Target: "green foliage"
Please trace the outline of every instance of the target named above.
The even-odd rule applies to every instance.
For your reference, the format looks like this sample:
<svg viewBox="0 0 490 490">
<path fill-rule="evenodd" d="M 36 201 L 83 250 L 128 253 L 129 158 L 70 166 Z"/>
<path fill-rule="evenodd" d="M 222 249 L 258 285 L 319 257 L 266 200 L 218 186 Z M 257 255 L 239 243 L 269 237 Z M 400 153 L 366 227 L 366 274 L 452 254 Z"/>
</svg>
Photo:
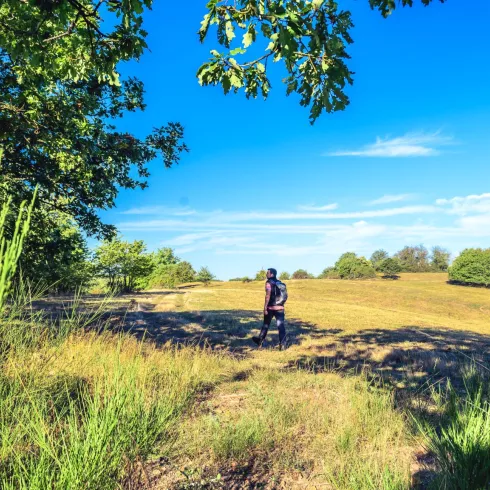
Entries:
<svg viewBox="0 0 490 490">
<path fill-rule="evenodd" d="M 294 279 L 311 279 L 312 277 L 312 275 L 305 270 L 303 269 L 298 269 L 292 274 L 291 278 Z"/>
<path fill-rule="evenodd" d="M 489 487 L 490 481 L 490 403 L 481 396 L 484 390 L 483 382 L 480 381 L 476 389 L 467 389 L 466 397 L 460 398 L 453 388 L 449 387 L 447 414 L 447 419 L 439 432 L 427 424 L 419 426 L 425 434 L 427 448 L 435 457 L 441 471 L 433 483 L 433 488 L 439 488 L 465 490 L 483 490 Z"/>
<path fill-rule="evenodd" d="M 152 254 L 152 260 L 156 267 L 168 265 L 174 265 L 180 263 L 181 259 L 175 255 L 174 250 L 171 248 L 167 247 L 159 249 Z"/>
<path fill-rule="evenodd" d="M 389 278 L 398 278 L 398 274 L 402 271 L 402 267 L 400 262 L 397 258 L 393 258 L 387 257 L 378 264 L 378 270 L 383 273 L 384 277 Z"/>
<path fill-rule="evenodd" d="M 447 272 L 451 255 L 449 251 L 441 247 L 437 246 L 432 248 L 431 255 L 431 266 L 434 271 L 441 272 Z"/>
<path fill-rule="evenodd" d="M 25 202 L 21 203 L 20 209 L 15 223 L 13 232 L 10 239 L 7 239 L 6 232 L 7 219 L 11 208 L 12 200 L 8 199 L 6 203 L 0 208 L 0 313 L 3 309 L 7 298 L 11 290 L 12 284 L 17 268 L 23 247 L 23 243 L 28 233 L 29 229 L 32 211 L 36 197 L 36 192 L 29 207 L 27 207 Z"/>
<path fill-rule="evenodd" d="M 341 10 L 333 0 L 303 1 L 270 1 L 242 0 L 232 5 L 223 0 L 211 0 L 208 4 L 208 11 L 201 24 L 200 38 L 203 42 L 215 25 L 218 43 L 225 48 L 225 52 L 211 51 L 212 58 L 200 67 L 198 74 L 199 82 L 203 85 L 221 85 L 225 93 L 243 89 L 247 97 L 268 96 L 271 86 L 268 76 L 269 62 L 282 62 L 287 75 L 283 82 L 287 85 L 287 94 L 298 93 L 301 105 L 310 108 L 310 122 L 314 122 L 323 111 L 332 112 L 345 109 L 349 101 L 344 91 L 346 84 L 352 84 L 352 74 L 344 61 L 349 58 L 346 48 L 353 41 L 348 31 L 353 27 L 350 12 Z M 257 57 L 248 57 L 242 61 L 239 57 L 262 48 L 265 52 Z"/>
<path fill-rule="evenodd" d="M 246 276 L 242 277 L 239 277 L 230 279 L 229 281 L 232 282 L 240 282 L 247 283 L 252 282 L 252 279 L 250 277 Z"/>
<path fill-rule="evenodd" d="M 105 241 L 95 250 L 95 264 L 96 270 L 99 276 L 107 279 L 110 290 L 115 291 L 131 291 L 136 288 L 138 280 L 146 277 L 151 271 L 153 267 L 151 256 L 146 253 L 146 246 L 142 240 L 137 240 L 131 243 L 117 238 L 111 241 Z"/>
<path fill-rule="evenodd" d="M 326 267 L 321 273 L 318 277 L 318 279 L 340 279 L 340 278 L 339 274 L 335 268 L 336 267 Z"/>
<path fill-rule="evenodd" d="M 142 18 L 143 9 L 151 6 L 151 0 L 112 2 L 90 0 L 28 1 L 6 0 L 0 5 L 0 145 L 5 149 L 0 171 L 0 183 L 9 183 L 17 204 L 31 197 L 34 186 L 39 184 L 39 203 L 49 211 L 59 211 L 74 217 L 80 226 L 89 233 L 107 237 L 114 234 L 114 227 L 101 223 L 97 210 L 113 207 L 119 188 L 131 189 L 146 186 L 145 180 L 148 176 L 147 164 L 161 153 L 166 167 L 178 162 L 180 153 L 188 149 L 181 143 L 183 128 L 178 124 L 169 124 L 142 138 L 115 129 L 114 122 L 126 113 L 145 109 L 143 84 L 135 78 L 119 79 L 118 63 L 139 59 L 146 47 Z M 101 8 L 107 21 L 102 21 Z"/>
<path fill-rule="evenodd" d="M 490 249 L 472 248 L 463 250 L 459 256 L 454 261 L 449 270 L 449 278 L 452 282 L 471 285 L 477 285 L 490 286 Z"/>
<path fill-rule="evenodd" d="M 23 278 L 31 283 L 41 285 L 51 292 L 72 292 L 80 288 L 85 290 L 92 281 L 95 273 L 86 242 L 85 238 L 74 221 L 67 216 L 56 212 L 46 213 L 45 208 L 34 209 L 30 232 L 24 244 L 23 252 L 21 257 L 20 266 Z"/>
<path fill-rule="evenodd" d="M 339 258 L 335 265 L 335 270 L 341 279 L 367 279 L 376 277 L 376 273 L 371 263 L 363 257 L 358 257 L 355 253 L 347 252 Z"/>
<path fill-rule="evenodd" d="M 412 7 L 414 0 L 399 0 L 398 2 L 395 0 L 369 0 L 369 3 L 372 9 L 376 9 L 380 11 L 384 17 L 388 17 L 395 9 L 397 5 L 406 6 Z M 435 0 L 421 0 L 421 3 L 425 6 L 427 6 Z M 447 0 L 439 0 L 440 3 L 443 3 Z"/>
<path fill-rule="evenodd" d="M 186 261 L 179 261 L 178 263 L 170 264 L 162 264 L 154 269 L 148 279 L 147 287 L 152 288 L 164 287 L 165 288 L 173 288 L 180 284 L 196 281 L 196 273 L 190 263 Z"/>
<path fill-rule="evenodd" d="M 381 249 L 374 251 L 371 256 L 370 260 L 372 264 L 376 271 L 380 271 L 379 266 L 383 261 L 389 257 L 389 255 L 385 250 Z"/>
<path fill-rule="evenodd" d="M 399 259 L 404 272 L 429 272 L 431 269 L 431 265 L 429 261 L 429 251 L 422 245 L 417 246 L 406 246 L 394 255 Z"/>
<path fill-rule="evenodd" d="M 197 272 L 196 277 L 195 276 L 196 281 L 202 282 L 205 284 L 211 283 L 210 282 L 215 279 L 215 277 L 210 271 L 207 267 L 203 267 Z"/>
<path fill-rule="evenodd" d="M 288 272 L 284 271 L 279 275 L 279 278 L 281 281 L 288 280 L 292 277 L 291 276 Z"/>
<path fill-rule="evenodd" d="M 254 281 L 265 281 L 267 278 L 267 272 L 265 269 L 261 269 L 256 273 Z"/>
</svg>

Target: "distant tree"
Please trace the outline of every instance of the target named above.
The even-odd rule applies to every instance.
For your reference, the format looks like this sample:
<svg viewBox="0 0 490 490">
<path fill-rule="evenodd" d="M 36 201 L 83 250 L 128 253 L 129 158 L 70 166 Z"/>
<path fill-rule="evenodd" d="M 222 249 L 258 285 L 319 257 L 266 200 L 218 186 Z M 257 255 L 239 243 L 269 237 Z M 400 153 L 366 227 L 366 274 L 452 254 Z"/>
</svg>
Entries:
<svg viewBox="0 0 490 490">
<path fill-rule="evenodd" d="M 338 264 L 347 259 L 353 259 L 357 258 L 357 254 L 353 252 L 346 252 L 342 254 L 337 261 L 334 266 L 337 269 Z"/>
<path fill-rule="evenodd" d="M 243 283 L 247 283 L 252 282 L 252 279 L 247 276 L 244 276 L 244 277 L 240 279 Z"/>
<path fill-rule="evenodd" d="M 158 249 L 158 250 L 152 254 L 152 259 L 156 267 L 157 266 L 174 265 L 180 262 L 182 260 L 176 256 L 173 249 L 168 247 Z"/>
<path fill-rule="evenodd" d="M 417 246 L 406 246 L 394 255 L 400 260 L 403 272 L 427 272 L 431 270 L 431 265 L 429 261 L 429 251 L 422 245 Z"/>
<path fill-rule="evenodd" d="M 335 270 L 341 279 L 363 279 L 374 278 L 376 277 L 376 273 L 370 261 L 369 261 L 364 257 L 359 257 L 354 253 L 344 253 L 335 264 Z"/>
<path fill-rule="evenodd" d="M 131 291 L 135 289 L 139 279 L 145 278 L 151 271 L 153 267 L 151 256 L 146 253 L 146 246 L 142 240 L 137 240 L 133 242 L 128 242 L 117 238 L 110 241 L 105 241 L 95 250 L 95 265 L 98 275 L 108 280 L 108 285 L 110 289 L 120 291 Z"/>
<path fill-rule="evenodd" d="M 210 283 L 215 277 L 210 271 L 207 267 L 202 267 L 197 273 L 196 277 L 196 281 L 202 282 L 206 285 Z"/>
<path fill-rule="evenodd" d="M 309 274 L 306 270 L 302 269 L 298 269 L 291 275 L 292 279 L 309 279 L 311 278 L 311 274 Z"/>
<path fill-rule="evenodd" d="M 191 264 L 186 261 L 181 261 L 175 264 L 163 265 L 156 267 L 148 278 L 146 287 L 155 288 L 160 287 L 169 288 L 173 288 L 180 284 L 192 282 L 196 279 L 196 274 Z"/>
<path fill-rule="evenodd" d="M 431 265 L 433 270 L 442 272 L 446 272 L 449 267 L 449 263 L 451 255 L 449 251 L 439 246 L 435 246 L 432 250 L 431 257 Z"/>
<path fill-rule="evenodd" d="M 267 271 L 263 269 L 262 269 L 257 272 L 255 277 L 255 281 L 265 281 L 267 278 L 266 273 L 267 275 Z"/>
<path fill-rule="evenodd" d="M 335 268 L 336 267 L 327 267 L 322 271 L 318 277 L 318 279 L 340 279 L 340 277 L 338 273 Z"/>
<path fill-rule="evenodd" d="M 490 249 L 472 248 L 463 250 L 459 256 L 455 259 L 453 263 L 449 268 L 449 278 L 451 282 L 467 285 L 478 285 L 490 287 Z"/>
<path fill-rule="evenodd" d="M 381 249 L 374 251 L 371 256 L 370 260 L 374 268 L 378 271 L 379 269 L 379 265 L 380 265 L 382 261 L 383 261 L 390 256 L 389 255 L 385 250 Z"/>
<path fill-rule="evenodd" d="M 288 272 L 284 271 L 279 276 L 279 278 L 281 281 L 288 280 L 292 277 L 291 276 Z"/>
<path fill-rule="evenodd" d="M 383 277 L 388 278 L 396 279 L 400 276 L 397 275 L 402 271 L 402 267 L 400 262 L 398 258 L 392 258 L 388 257 L 381 261 L 379 265 L 379 271 L 383 273 Z"/>
</svg>

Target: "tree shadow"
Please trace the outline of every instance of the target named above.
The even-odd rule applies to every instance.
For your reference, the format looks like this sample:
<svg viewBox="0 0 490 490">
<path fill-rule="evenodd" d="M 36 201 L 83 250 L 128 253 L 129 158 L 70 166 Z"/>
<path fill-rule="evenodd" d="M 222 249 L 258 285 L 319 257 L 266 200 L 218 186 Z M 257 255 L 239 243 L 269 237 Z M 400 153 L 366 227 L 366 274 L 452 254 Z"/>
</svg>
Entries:
<svg viewBox="0 0 490 490">
<path fill-rule="evenodd" d="M 328 370 L 333 370 L 349 374 L 358 374 L 363 372 L 382 381 L 384 385 L 399 390 L 421 391 L 429 390 L 450 381 L 455 388 L 464 390 L 464 367 L 472 364 L 485 376 L 490 365 L 490 336 L 468 331 L 453 330 L 442 327 L 424 327 L 411 325 L 391 330 L 381 329 L 369 329 L 346 335 L 338 336 L 330 343 L 308 347 L 308 352 L 290 363 L 289 367 L 298 367 L 307 368 L 317 372 Z"/>
<path fill-rule="evenodd" d="M 139 304 L 139 311 L 130 311 L 122 318 L 112 317 L 114 328 L 131 333 L 138 338 L 145 338 L 159 344 L 167 343 L 204 345 L 217 350 L 225 350 L 239 354 L 243 354 L 255 347 L 251 340 L 252 336 L 258 334 L 263 322 L 263 316 L 255 310 L 218 310 L 190 311 L 181 312 L 177 311 L 166 312 L 152 311 Z M 323 337 L 326 332 L 318 330 L 316 325 L 296 319 L 285 318 L 289 345 L 299 344 L 303 337 Z M 264 348 L 275 346 L 278 342 L 277 330 L 273 321 L 267 339 Z"/>
</svg>

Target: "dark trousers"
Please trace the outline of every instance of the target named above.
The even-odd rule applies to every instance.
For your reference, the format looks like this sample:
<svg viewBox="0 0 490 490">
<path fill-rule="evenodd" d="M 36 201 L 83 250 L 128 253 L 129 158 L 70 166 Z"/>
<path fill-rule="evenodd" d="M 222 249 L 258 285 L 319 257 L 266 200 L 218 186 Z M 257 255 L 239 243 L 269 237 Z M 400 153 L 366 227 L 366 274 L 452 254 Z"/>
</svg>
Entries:
<svg viewBox="0 0 490 490">
<path fill-rule="evenodd" d="M 268 310 L 268 314 L 264 316 L 264 324 L 261 331 L 260 336 L 263 340 L 266 336 L 272 320 L 274 317 L 276 320 L 277 326 L 279 333 L 279 343 L 282 344 L 284 343 L 286 337 L 285 322 L 285 310 Z"/>
</svg>

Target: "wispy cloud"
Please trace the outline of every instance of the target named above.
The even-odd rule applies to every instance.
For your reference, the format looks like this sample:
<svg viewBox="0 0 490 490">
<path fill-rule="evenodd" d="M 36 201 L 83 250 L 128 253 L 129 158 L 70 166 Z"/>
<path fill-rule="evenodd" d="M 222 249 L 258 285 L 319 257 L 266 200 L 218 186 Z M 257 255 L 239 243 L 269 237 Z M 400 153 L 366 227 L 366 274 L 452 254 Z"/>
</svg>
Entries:
<svg viewBox="0 0 490 490">
<path fill-rule="evenodd" d="M 366 145 L 359 149 L 335 151 L 327 153 L 326 156 L 347 156 L 370 157 L 386 157 L 390 158 L 405 157 L 421 157 L 436 156 L 441 153 L 440 147 L 453 143 L 454 139 L 449 136 L 445 136 L 439 131 L 432 133 L 408 133 L 403 136 L 385 139 L 378 137 L 375 143 Z"/>
<path fill-rule="evenodd" d="M 321 206 L 309 205 L 300 205 L 298 206 L 298 210 L 305 211 L 314 211 L 312 212 L 318 211 L 318 212 L 335 210 L 339 207 L 337 203 L 332 203 L 330 204 Z"/>
<path fill-rule="evenodd" d="M 399 194 L 397 195 L 385 195 L 381 197 L 370 202 L 369 204 L 374 205 L 387 204 L 396 202 L 407 201 L 415 198 L 415 194 Z"/>
<path fill-rule="evenodd" d="M 162 245 L 175 247 L 180 255 L 203 250 L 218 255 L 308 256 L 312 255 L 331 256 L 347 250 L 353 250 L 359 253 L 369 253 L 382 242 L 384 247 L 395 249 L 409 243 L 439 244 L 454 249 L 456 242 L 465 246 L 478 246 L 490 238 L 490 193 L 438 199 L 431 205 L 396 206 L 340 212 L 326 210 L 326 206 L 333 208 L 332 204 L 321 206 L 310 205 L 302 206 L 302 210 L 274 212 L 252 211 L 242 212 L 218 210 L 210 211 L 158 208 L 159 212 L 146 218 L 142 216 L 144 207 L 127 214 L 136 216 L 120 223 L 116 226 L 123 232 L 136 232 L 161 233 Z M 386 195 L 372 202 L 378 204 L 388 204 L 405 200 L 410 194 Z M 405 216 L 404 220 L 384 219 Z M 430 216 L 430 223 L 424 220 Z M 193 213 L 183 214 L 185 210 Z"/>
<path fill-rule="evenodd" d="M 121 222 L 116 225 L 121 231 L 138 230 L 146 231 L 159 230 L 203 230 L 224 229 L 228 230 L 249 228 L 254 230 L 261 229 L 282 229 L 286 230 L 299 229 L 290 225 L 280 225 L 273 222 L 289 221 L 293 222 L 302 221 L 318 221 L 359 220 L 407 215 L 417 215 L 441 212 L 441 207 L 427 205 L 420 205 L 416 206 L 406 206 L 373 210 L 358 211 L 338 213 L 310 212 L 282 212 L 278 213 L 258 212 L 245 212 L 241 213 L 233 212 L 196 213 L 194 217 L 200 219 L 191 221 L 186 219 L 179 220 L 165 219 L 142 220 Z M 303 224 L 305 230 L 314 229 L 315 225 Z M 270 222 L 265 224 L 259 224 L 262 222 Z"/>
<path fill-rule="evenodd" d="M 437 199 L 436 204 L 440 206 L 447 206 L 450 214 L 466 215 L 470 213 L 490 213 L 490 193 L 485 193 L 478 195 L 470 195 L 462 197 L 456 197 L 448 199 Z"/>
<path fill-rule="evenodd" d="M 196 214 L 195 210 L 188 208 L 175 208 L 156 205 L 158 206 L 151 206 L 135 207 L 121 212 L 121 214 L 130 215 L 156 215 L 179 216 L 187 216 L 191 215 Z"/>
</svg>

